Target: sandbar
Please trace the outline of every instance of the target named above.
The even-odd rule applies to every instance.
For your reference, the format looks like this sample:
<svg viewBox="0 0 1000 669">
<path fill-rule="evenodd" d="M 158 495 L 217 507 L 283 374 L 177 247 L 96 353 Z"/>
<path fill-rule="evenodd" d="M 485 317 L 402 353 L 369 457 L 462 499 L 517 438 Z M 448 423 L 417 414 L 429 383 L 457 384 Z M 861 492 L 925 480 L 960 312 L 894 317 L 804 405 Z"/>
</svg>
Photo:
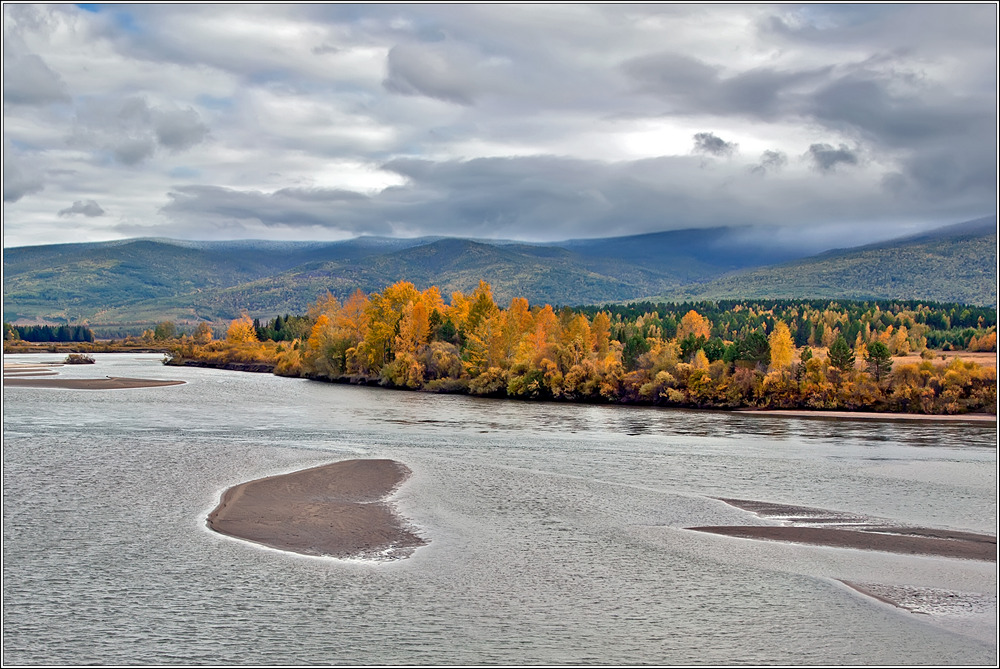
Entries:
<svg viewBox="0 0 1000 669">
<path fill-rule="evenodd" d="M 941 538 L 870 531 L 807 527 L 756 526 L 710 526 L 687 528 L 692 530 L 742 538 L 758 539 L 815 545 L 927 556 L 932 556 L 989 561 L 996 561 L 997 546 L 995 537 L 963 532 L 950 536 L 939 530 L 948 538 Z"/>
<path fill-rule="evenodd" d="M 220 533 L 275 548 L 307 555 L 346 558 L 397 558 L 409 556 L 414 549 L 426 543 L 394 511 L 387 498 L 411 473 L 402 463 L 386 459 L 357 459 L 343 461 L 286 474 L 273 476 L 238 484 L 224 491 L 218 506 L 208 515 L 207 523 L 210 528 Z"/>
<path fill-rule="evenodd" d="M 916 555 L 948 557 L 996 562 L 997 540 L 994 536 L 959 530 L 907 526 L 891 520 L 849 512 L 763 501 L 728 498 L 714 498 L 727 504 L 751 512 L 760 517 L 781 521 L 783 525 L 704 526 L 686 528 L 691 530 L 735 537 Z"/>
<path fill-rule="evenodd" d="M 48 378 L 25 378 L 5 376 L 3 382 L 4 386 L 42 388 L 58 388 L 82 390 L 103 390 L 126 389 L 156 387 L 177 385 L 185 383 L 184 381 L 128 378 L 124 377 L 112 377 L 88 379 Z"/>
</svg>

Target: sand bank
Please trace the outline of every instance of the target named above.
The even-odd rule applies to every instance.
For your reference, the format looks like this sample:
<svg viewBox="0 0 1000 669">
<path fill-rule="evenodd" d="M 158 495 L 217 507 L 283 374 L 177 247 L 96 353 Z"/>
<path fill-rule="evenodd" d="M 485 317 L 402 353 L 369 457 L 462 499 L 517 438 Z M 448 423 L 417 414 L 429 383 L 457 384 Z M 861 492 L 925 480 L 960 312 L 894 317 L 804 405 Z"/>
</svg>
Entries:
<svg viewBox="0 0 1000 669">
<path fill-rule="evenodd" d="M 177 385 L 185 383 L 185 381 L 171 380 L 142 379 L 119 377 L 112 377 L 89 379 L 44 378 L 25 378 L 5 376 L 3 382 L 5 386 L 18 387 L 75 389 L 86 390 L 104 390 L 142 388 Z"/>
<path fill-rule="evenodd" d="M 755 500 L 715 498 L 729 505 L 751 512 L 760 517 L 780 521 L 783 526 L 707 526 L 686 528 L 692 530 L 735 537 L 918 555 L 949 557 L 988 561 L 996 561 L 997 542 L 994 536 L 958 530 L 906 526 L 894 521 L 862 514 Z"/>
<path fill-rule="evenodd" d="M 239 484 L 225 491 L 217 508 L 209 514 L 207 521 L 210 528 L 220 533 L 272 547 L 307 555 L 340 557 L 393 558 L 404 557 L 426 542 L 411 531 L 402 519 L 395 514 L 386 498 L 410 475 L 409 469 L 393 460 L 373 459 L 343 461 L 287 474 L 274 476 Z"/>
<path fill-rule="evenodd" d="M 945 415 L 898 413 L 886 412 L 840 411 L 805 410 L 793 409 L 783 410 L 753 409 L 735 409 L 738 413 L 750 415 L 807 418 L 886 420 L 940 421 L 997 422 L 997 416 L 986 414 L 967 414 Z"/>
<path fill-rule="evenodd" d="M 687 528 L 693 530 L 729 536 L 825 546 L 889 552 L 916 555 L 947 557 L 989 561 L 996 561 L 996 538 L 984 535 L 973 535 L 969 538 L 970 533 L 957 533 L 964 536 L 950 536 L 946 538 L 936 538 L 879 532 L 822 528 L 763 526 L 712 526 Z"/>
</svg>

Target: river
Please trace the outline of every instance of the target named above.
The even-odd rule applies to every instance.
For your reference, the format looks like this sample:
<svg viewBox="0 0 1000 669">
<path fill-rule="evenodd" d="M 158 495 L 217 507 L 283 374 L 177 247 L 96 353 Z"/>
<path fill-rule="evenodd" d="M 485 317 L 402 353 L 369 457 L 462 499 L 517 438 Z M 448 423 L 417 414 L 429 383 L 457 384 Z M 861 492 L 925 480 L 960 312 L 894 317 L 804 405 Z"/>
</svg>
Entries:
<svg viewBox="0 0 1000 669">
<path fill-rule="evenodd" d="M 684 527 L 753 524 L 761 520 L 714 497 L 749 499 L 823 508 L 918 525 L 997 534 L 997 424 L 811 419 L 629 407 L 517 402 L 364 388 L 219 370 L 163 367 L 156 355 L 98 354 L 96 365 L 60 367 L 62 377 L 119 376 L 185 380 L 184 386 L 96 391 L 5 387 L 3 399 L 3 664 L 934 664 L 996 664 L 996 563 L 785 544 L 702 534 Z M 401 460 L 414 474 L 394 496 L 398 511 L 430 542 L 408 558 L 381 562 L 302 557 L 211 533 L 204 520 L 224 489 L 242 481 L 360 456 Z M 861 595 L 841 581 L 892 585 L 955 597 L 916 614 Z M 5 356 L 5 362 L 57 361 L 57 356 Z"/>
</svg>

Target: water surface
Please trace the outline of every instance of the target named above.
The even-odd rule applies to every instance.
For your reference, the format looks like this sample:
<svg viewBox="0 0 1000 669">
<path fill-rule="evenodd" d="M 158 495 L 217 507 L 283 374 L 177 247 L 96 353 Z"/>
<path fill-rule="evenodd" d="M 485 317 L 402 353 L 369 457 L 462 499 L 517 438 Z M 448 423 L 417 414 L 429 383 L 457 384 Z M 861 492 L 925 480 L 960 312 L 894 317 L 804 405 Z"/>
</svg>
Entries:
<svg viewBox="0 0 1000 669">
<path fill-rule="evenodd" d="M 996 534 L 996 426 L 978 424 L 815 420 L 645 408 L 526 403 L 353 387 L 227 371 L 162 367 L 159 355 L 98 355 L 96 366 L 59 368 L 60 374 L 184 379 L 182 386 L 112 391 L 12 388 L 4 389 L 4 663 L 478 664 L 507 663 L 786 664 L 992 664 L 996 662 L 996 564 L 760 542 L 687 532 L 689 526 L 755 524 L 761 519 L 711 498 L 756 499 L 884 517 L 905 523 Z M 396 497 L 399 510 L 431 542 L 406 560 L 378 563 L 302 557 L 251 545 L 207 531 L 204 520 L 224 489 L 242 481 L 354 457 L 393 457 L 415 472 Z M 906 586 L 973 595 L 980 608 L 921 616 L 857 595 L 839 580 Z M 5 360 L 42 361 L 45 356 L 5 356 Z"/>
</svg>

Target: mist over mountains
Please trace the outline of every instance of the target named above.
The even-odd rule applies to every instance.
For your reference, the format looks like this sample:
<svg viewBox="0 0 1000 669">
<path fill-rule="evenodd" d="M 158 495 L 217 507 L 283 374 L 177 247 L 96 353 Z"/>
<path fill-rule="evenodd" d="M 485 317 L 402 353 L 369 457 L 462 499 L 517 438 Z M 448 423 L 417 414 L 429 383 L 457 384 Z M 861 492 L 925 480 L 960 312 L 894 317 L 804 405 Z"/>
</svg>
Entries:
<svg viewBox="0 0 1000 669">
<path fill-rule="evenodd" d="M 404 279 L 422 289 L 436 284 L 446 298 L 454 291 L 470 292 L 482 278 L 492 285 L 497 302 L 504 305 L 517 295 L 534 304 L 581 305 L 655 298 L 666 301 L 693 299 L 754 298 L 914 299 L 996 305 L 996 216 L 991 216 L 916 235 L 861 247 L 826 251 L 817 255 L 746 228 L 720 227 L 545 244 L 435 237 L 407 239 L 364 237 L 338 242 L 293 242 L 259 241 L 198 242 L 162 239 L 136 239 L 108 242 L 20 247 L 4 249 L 4 321 L 24 323 L 85 323 L 93 326 L 146 323 L 169 319 L 182 323 L 235 318 L 244 310 L 256 318 L 302 312 L 327 290 L 342 299 L 358 288 L 368 293 Z"/>
</svg>

